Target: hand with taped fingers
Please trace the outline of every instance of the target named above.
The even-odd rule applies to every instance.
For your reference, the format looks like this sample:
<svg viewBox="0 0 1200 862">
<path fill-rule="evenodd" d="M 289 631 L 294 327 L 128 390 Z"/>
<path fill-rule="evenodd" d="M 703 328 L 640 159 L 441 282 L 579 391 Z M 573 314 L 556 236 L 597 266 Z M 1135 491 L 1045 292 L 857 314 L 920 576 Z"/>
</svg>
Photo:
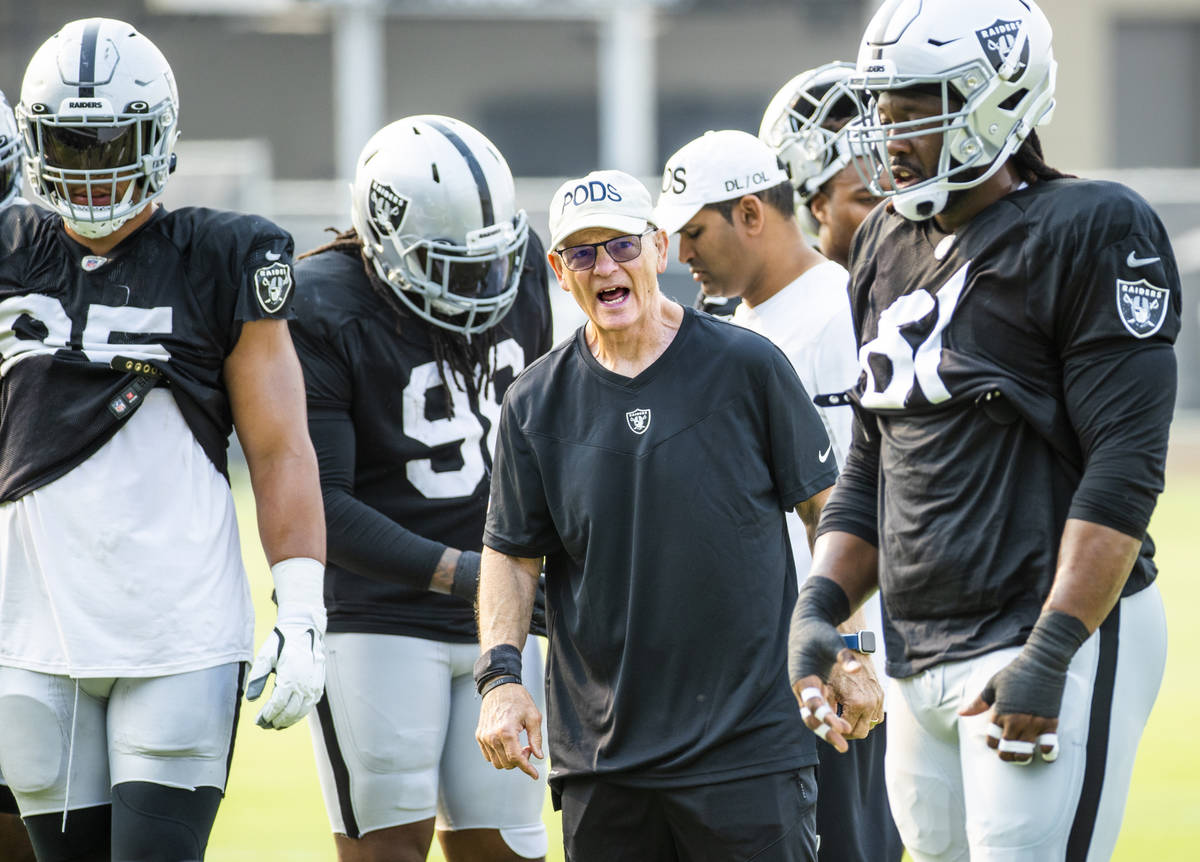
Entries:
<svg viewBox="0 0 1200 862">
<path fill-rule="evenodd" d="M 1021 651 L 1013 661 L 993 676 L 973 702 L 958 712 L 965 717 L 988 712 L 987 744 L 1005 761 L 1028 766 L 1038 751 L 1047 764 L 1057 759 L 1059 748 L 1057 729 L 1062 699 L 1071 658 L 1091 633 L 1078 618 L 1059 611 L 1050 610 L 1043 612 Z"/>
<path fill-rule="evenodd" d="M 847 736 L 854 727 L 843 718 L 837 715 L 836 706 L 831 704 L 832 696 L 828 686 L 816 675 L 802 678 L 793 683 L 793 691 L 800 705 L 800 712 L 806 726 L 820 738 L 844 754 L 848 749 Z M 849 657 L 846 663 L 858 661 L 849 650 L 844 650 Z"/>
<path fill-rule="evenodd" d="M 497 769 L 507 770 L 517 768 L 536 780 L 539 774 L 529 758 L 544 759 L 542 744 L 542 717 L 528 691 L 518 682 L 497 685 L 484 693 L 476 735 L 483 756 Z M 529 744 L 523 745 L 520 738 L 523 731 Z"/>
</svg>

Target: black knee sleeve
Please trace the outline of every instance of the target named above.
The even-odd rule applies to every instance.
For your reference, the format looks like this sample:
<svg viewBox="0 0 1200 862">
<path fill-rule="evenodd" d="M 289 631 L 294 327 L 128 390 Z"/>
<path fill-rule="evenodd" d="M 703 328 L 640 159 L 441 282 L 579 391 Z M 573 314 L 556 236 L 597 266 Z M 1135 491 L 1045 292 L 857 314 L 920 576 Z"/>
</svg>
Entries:
<svg viewBox="0 0 1200 862">
<path fill-rule="evenodd" d="M 23 819 L 37 858 L 41 862 L 109 862 L 111 838 L 111 806 L 102 805 L 69 811 L 66 820 L 66 830 L 63 832 L 63 817 L 61 813 L 34 815 Z"/>
<path fill-rule="evenodd" d="M 126 782 L 114 786 L 112 790 L 112 858 L 124 862 L 195 862 L 202 859 L 222 795 L 216 787 L 201 787 L 194 790 L 175 788 L 148 782 Z"/>
</svg>

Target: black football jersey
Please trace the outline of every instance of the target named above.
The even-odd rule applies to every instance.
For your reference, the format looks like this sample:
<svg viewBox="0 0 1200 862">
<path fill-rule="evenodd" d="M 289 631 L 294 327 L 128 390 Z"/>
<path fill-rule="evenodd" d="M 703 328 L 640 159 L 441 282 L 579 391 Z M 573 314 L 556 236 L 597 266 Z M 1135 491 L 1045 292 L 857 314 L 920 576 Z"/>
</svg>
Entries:
<svg viewBox="0 0 1200 862">
<path fill-rule="evenodd" d="M 1019 190 L 990 206 L 948 238 L 931 222 L 912 222 L 880 206 L 859 229 L 852 252 L 852 300 L 863 375 L 851 397 L 863 424 L 820 530 L 848 530 L 878 543 L 880 584 L 888 618 L 889 674 L 904 677 L 944 660 L 960 659 L 1024 642 L 1052 585 L 1064 522 L 1070 517 L 1099 523 L 1143 540 L 1143 548 L 1125 587 L 1127 594 L 1144 588 L 1154 577 L 1153 544 L 1144 532 L 1162 483 L 1168 430 L 1176 392 L 1173 344 L 1180 327 L 1181 287 L 1170 244 L 1161 222 L 1141 197 L 1114 183 L 1056 179 Z"/>
<path fill-rule="evenodd" d="M 16 206 L 0 215 L 0 502 L 12 500 L 63 475 L 99 449 L 139 405 L 144 386 L 167 384 L 193 433 L 219 471 L 226 473 L 226 449 L 233 419 L 221 371 L 247 320 L 287 317 L 292 287 L 292 237 L 278 226 L 254 216 L 194 208 L 171 211 L 159 208 L 145 225 L 101 257 L 69 238 L 58 215 L 34 206 Z"/>
<path fill-rule="evenodd" d="M 466 600 L 367 576 L 368 550 L 354 547 L 370 534 L 389 540 L 388 526 L 369 523 L 381 516 L 428 541 L 430 575 L 443 546 L 481 551 L 492 460 L 502 400 L 509 385 L 522 370 L 551 346 L 551 320 L 545 254 L 538 238 L 531 231 L 517 300 L 497 326 L 493 377 L 481 395 L 454 378 L 449 402 L 435 360 L 430 324 L 411 316 L 401 316 L 371 286 L 361 257 L 330 251 L 303 259 L 297 267 L 296 319 L 290 325 L 304 372 L 312 432 L 321 467 L 329 533 L 325 589 L 330 631 L 390 633 L 461 642 L 477 640 L 473 608 Z M 335 462 L 352 464 L 346 484 L 358 523 L 342 527 L 343 519 L 329 516 L 333 468 Z M 326 423 L 340 417 L 352 433 L 338 437 L 325 431 Z M 412 560 L 395 560 L 394 570 L 412 566 Z"/>
</svg>

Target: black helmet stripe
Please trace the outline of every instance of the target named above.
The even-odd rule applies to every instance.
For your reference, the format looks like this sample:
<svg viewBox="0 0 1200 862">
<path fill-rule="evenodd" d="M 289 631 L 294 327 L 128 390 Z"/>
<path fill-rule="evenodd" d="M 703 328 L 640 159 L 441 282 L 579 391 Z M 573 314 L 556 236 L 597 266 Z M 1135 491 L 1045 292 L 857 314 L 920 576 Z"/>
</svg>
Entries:
<svg viewBox="0 0 1200 862">
<path fill-rule="evenodd" d="M 489 226 L 495 224 L 495 217 L 491 194 L 481 165 L 473 152 L 463 139 L 444 123 L 436 120 L 428 120 L 428 124 L 446 137 L 464 158 L 477 185 L 480 202 L 483 226 Z"/>
<path fill-rule="evenodd" d="M 94 19 L 85 26 L 82 38 L 79 67 L 79 98 L 94 97 L 94 86 L 84 86 L 85 83 L 94 84 L 96 52 L 100 23 L 98 19 Z"/>
</svg>

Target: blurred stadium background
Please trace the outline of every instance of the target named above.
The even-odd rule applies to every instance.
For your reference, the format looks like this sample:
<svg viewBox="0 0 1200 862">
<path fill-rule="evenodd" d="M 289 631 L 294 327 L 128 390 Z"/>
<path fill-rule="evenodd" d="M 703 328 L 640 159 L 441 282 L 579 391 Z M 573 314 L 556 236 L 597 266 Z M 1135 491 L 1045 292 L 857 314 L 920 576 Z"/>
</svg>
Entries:
<svg viewBox="0 0 1200 862">
<path fill-rule="evenodd" d="M 708 128 L 756 129 L 769 96 L 793 74 L 831 60 L 854 58 L 859 36 L 879 0 L 230 0 L 0 0 L 0 87 L 15 104 L 25 64 L 37 45 L 70 19 L 98 15 L 127 19 L 154 40 L 172 63 L 182 96 L 179 168 L 164 197 L 168 206 L 203 205 L 261 213 L 293 232 L 298 252 L 322 243 L 324 228 L 349 226 L 347 184 L 359 148 L 377 127 L 402 116 L 420 113 L 450 114 L 477 126 L 501 148 L 517 177 L 518 197 L 544 238 L 548 198 L 561 179 L 599 167 L 619 167 L 646 178 L 652 190 L 665 157 Z M 1167 678 L 1144 742 L 1117 859 L 1191 860 L 1200 841 L 1200 752 L 1185 740 L 1200 699 L 1188 675 L 1200 641 L 1189 613 L 1200 601 L 1195 574 L 1200 540 L 1200 315 L 1200 0 L 1039 0 L 1055 29 L 1059 108 L 1043 136 L 1049 163 L 1071 172 L 1117 179 L 1134 187 L 1156 207 L 1172 236 L 1184 284 L 1185 324 L 1179 340 L 1180 391 L 1166 491 L 1151 529 L 1158 542 L 1172 632 Z M 209 856 L 215 862 L 333 859 L 333 852 L 304 729 L 269 735 L 253 728 L 250 708 L 244 714 L 229 798 L 218 820 Z M 235 470 L 248 564 L 259 600 L 269 594 L 248 488 Z M 686 303 L 696 291 L 684 268 L 674 262 L 663 282 L 668 293 Z M 558 336 L 568 334 L 580 319 L 570 299 L 558 292 Z"/>
</svg>

